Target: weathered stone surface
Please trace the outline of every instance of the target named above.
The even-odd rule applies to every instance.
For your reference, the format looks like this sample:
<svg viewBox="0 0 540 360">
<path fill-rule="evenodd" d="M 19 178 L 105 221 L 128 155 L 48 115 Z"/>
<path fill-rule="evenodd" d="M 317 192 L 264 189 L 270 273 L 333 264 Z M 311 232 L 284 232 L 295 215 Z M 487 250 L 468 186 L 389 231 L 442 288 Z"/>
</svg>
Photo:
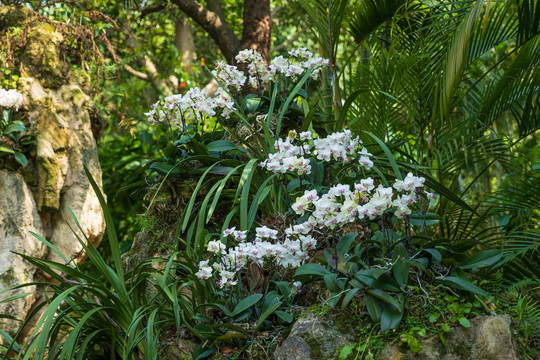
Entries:
<svg viewBox="0 0 540 360">
<path fill-rule="evenodd" d="M 471 328 L 458 327 L 452 328 L 450 332 L 446 335 L 447 346 L 445 347 L 437 336 L 421 341 L 422 350 L 416 354 L 408 350 L 404 355 L 396 346 L 389 346 L 379 355 L 378 359 L 383 360 L 415 359 L 424 360 L 518 360 L 516 346 L 514 342 L 510 315 L 500 315 L 498 316 L 481 316 L 471 320 Z"/>
<path fill-rule="evenodd" d="M 0 4 L 0 31 L 7 26 L 28 27 L 27 41 L 21 56 L 21 77 L 18 83 L 18 89 L 24 96 L 24 107 L 16 115 L 36 137 L 36 143 L 27 155 L 30 163 L 25 168 L 7 161 L 0 163 L 0 244 L 0 289 L 37 280 L 34 268 L 9 251 L 15 251 L 28 255 L 56 261 L 62 261 L 58 255 L 52 251 L 47 252 L 43 244 L 29 234 L 29 230 L 40 234 L 53 244 L 67 257 L 81 263 L 85 258 L 80 245 L 68 224 L 77 229 L 68 211 L 68 206 L 80 223 L 82 231 L 77 230 L 79 237 L 88 240 L 97 246 L 101 240 L 105 229 L 105 223 L 98 200 L 85 174 L 83 164 L 87 167 L 101 188 L 101 170 L 99 165 L 97 145 L 93 133 L 93 102 L 77 82 L 65 74 L 70 65 L 65 63 L 61 48 L 62 36 L 51 24 L 32 18 L 37 15 L 22 6 L 7 6 Z M 7 314 L 23 320 L 32 305 L 32 296 L 6 304 L 0 304 L 0 314 Z M 17 323 L 1 320 L 0 328 L 13 334 Z M 9 295 L 2 294 L 0 301 Z M 33 287 L 23 291 L 34 291 Z M 2 164 L 10 164 L 2 169 Z"/>
<path fill-rule="evenodd" d="M 325 316 L 324 318 L 313 314 L 308 314 L 304 317 L 299 318 L 292 328 L 289 336 L 275 352 L 274 359 L 278 360 L 295 359 L 317 360 L 326 359 L 337 359 L 342 348 L 356 342 L 354 330 L 349 328 L 348 330 L 342 329 L 337 317 L 333 316 Z"/>
<path fill-rule="evenodd" d="M 99 202 L 92 189 L 84 171 L 83 164 L 87 167 L 99 186 L 101 186 L 101 170 L 99 165 L 97 145 L 92 133 L 92 126 L 88 108 L 93 106 L 89 97 L 75 84 L 67 84 L 55 89 L 44 88 L 35 78 L 22 78 L 20 89 L 27 99 L 28 109 L 27 115 L 33 133 L 39 134 L 36 144 L 37 187 L 35 191 L 36 203 L 44 221 L 45 234 L 58 249 L 68 258 L 77 258 L 82 249 L 68 224 L 76 228 L 67 209 L 69 207 L 77 218 L 88 239 L 95 245 L 101 241 L 105 226 Z M 48 259 L 59 261 L 57 253 L 51 252 Z M 83 234 L 79 232 L 79 237 L 84 238 Z"/>
<path fill-rule="evenodd" d="M 31 235 L 30 231 L 40 234 L 43 232 L 40 219 L 33 196 L 21 175 L 0 169 L 0 219 L 0 292 L 15 285 L 32 282 L 34 280 L 35 268 L 28 263 L 21 257 L 13 252 L 40 258 L 44 257 L 47 251 L 45 245 Z M 0 305 L 0 313 L 17 318 L 24 318 L 34 301 L 34 296 L 28 296 Z M 0 299 L 21 293 L 35 291 L 35 285 L 12 292 L 0 295 Z M 2 328 L 13 334 L 17 329 L 17 323 L 1 320 L 7 324 Z"/>
<path fill-rule="evenodd" d="M 23 62 L 22 72 L 23 76 L 37 78 L 45 87 L 52 88 L 56 88 L 62 85 L 65 81 L 64 66 L 59 49 L 60 44 L 63 40 L 63 36 L 55 30 L 53 26 L 47 23 L 43 22 L 32 27 L 28 34 L 26 46 L 23 55 Z"/>
<path fill-rule="evenodd" d="M 476 346 L 472 350 L 472 354 L 478 359 L 509 360 L 518 359 L 516 348 L 514 342 L 510 315 L 502 315 L 479 318 L 473 322 L 475 332 Z"/>
<path fill-rule="evenodd" d="M 305 340 L 300 337 L 296 336 L 289 336 L 275 352 L 274 355 L 274 359 L 279 360 L 311 360 L 311 349 L 309 345 Z"/>
<path fill-rule="evenodd" d="M 391 345 L 393 346 L 389 346 L 382 350 L 378 357 L 379 360 L 398 360 L 402 359 L 403 353 L 402 353 L 397 345 Z"/>
<path fill-rule="evenodd" d="M 442 343 L 438 335 L 421 341 L 422 350 L 416 353 L 404 348 L 399 347 L 395 344 L 389 345 L 375 358 L 380 360 L 518 360 L 517 348 L 514 342 L 510 316 L 506 315 L 498 316 L 480 316 L 471 320 L 471 328 L 455 327 L 445 335 L 447 343 L 446 348 Z M 323 360 L 338 359 L 340 351 L 345 346 L 358 343 L 360 339 L 356 338 L 357 328 L 362 324 L 352 324 L 350 320 L 336 314 L 327 314 L 323 317 L 308 313 L 307 316 L 299 318 L 293 326 L 289 335 L 277 349 L 274 353 L 274 360 Z"/>
</svg>

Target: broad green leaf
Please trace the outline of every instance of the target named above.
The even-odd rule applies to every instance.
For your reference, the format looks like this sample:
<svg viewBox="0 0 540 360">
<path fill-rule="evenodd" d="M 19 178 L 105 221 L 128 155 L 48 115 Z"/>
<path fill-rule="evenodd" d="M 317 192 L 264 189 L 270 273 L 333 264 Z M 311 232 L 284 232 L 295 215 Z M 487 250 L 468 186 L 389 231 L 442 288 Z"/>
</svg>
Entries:
<svg viewBox="0 0 540 360">
<path fill-rule="evenodd" d="M 218 140 L 210 143 L 206 145 L 206 147 L 208 151 L 221 152 L 230 150 L 238 148 L 236 144 L 228 140 Z"/>
<path fill-rule="evenodd" d="M 366 294 L 364 299 L 369 314 L 373 321 L 378 322 L 380 322 L 383 310 L 380 302 L 377 298 L 372 296 L 368 294 Z"/>
<path fill-rule="evenodd" d="M 215 347 L 212 347 L 208 349 L 205 349 L 203 346 L 204 344 L 197 348 L 194 354 L 193 353 L 193 357 L 195 360 L 199 360 L 204 359 L 208 357 L 214 353 L 216 349 Z"/>
<path fill-rule="evenodd" d="M 254 94 L 249 94 L 244 98 L 245 108 L 248 113 L 254 113 L 258 108 L 262 102 L 261 98 L 258 97 Z"/>
<path fill-rule="evenodd" d="M 341 237 L 336 245 L 337 250 L 338 254 L 343 255 L 345 255 L 349 250 L 351 246 L 351 245 L 357 236 L 359 234 L 355 233 L 350 233 Z"/>
<path fill-rule="evenodd" d="M 404 245 L 400 243 L 395 246 L 392 255 L 392 260 L 394 263 L 392 270 L 394 277 L 399 285 L 402 286 L 406 285 L 408 283 L 409 275 L 409 266 L 407 262 L 409 256 L 407 251 Z"/>
<path fill-rule="evenodd" d="M 389 276 L 383 275 L 376 279 L 371 276 L 357 273 L 355 276 L 356 279 L 360 281 L 364 284 L 368 286 L 372 287 L 376 289 L 383 290 L 398 292 L 400 289 L 399 285 Z"/>
<path fill-rule="evenodd" d="M 281 319 L 285 322 L 287 323 L 291 323 L 293 320 L 293 316 L 289 313 L 282 311 L 275 311 L 275 314 Z"/>
<path fill-rule="evenodd" d="M 23 153 L 19 152 L 15 152 L 14 155 L 16 161 L 20 164 L 25 167 L 28 165 L 28 161 L 26 157 Z"/>
<path fill-rule="evenodd" d="M 262 294 L 254 294 L 247 297 L 239 302 L 234 309 L 231 314 L 233 317 L 237 315 L 252 306 L 256 304 L 263 296 Z"/>
<path fill-rule="evenodd" d="M 403 314 L 403 309 L 397 308 L 393 306 L 386 305 L 382 312 L 381 317 L 381 331 L 384 333 L 390 329 L 394 329 L 398 326 L 401 321 Z"/>
<path fill-rule="evenodd" d="M 0 152 L 9 153 L 9 154 L 13 154 L 16 152 L 13 149 L 0 145 Z"/>
<path fill-rule="evenodd" d="M 352 354 L 353 350 L 352 346 L 351 345 L 347 345 L 342 348 L 339 355 L 339 360 L 345 360 Z"/>
<path fill-rule="evenodd" d="M 327 301 L 328 306 L 330 306 L 330 308 L 335 309 L 335 308 L 337 304 L 340 300 L 343 295 L 343 293 L 341 292 L 330 292 L 329 297 Z"/>
<path fill-rule="evenodd" d="M 4 130 L 4 134 L 8 134 L 18 132 L 26 132 L 27 130 L 23 123 L 20 121 L 14 121 L 14 122 L 7 126 Z"/>
<path fill-rule="evenodd" d="M 439 263 L 441 262 L 442 258 L 442 256 L 438 250 L 431 248 L 422 249 L 422 250 L 428 252 L 433 258 L 434 259 Z"/>
<path fill-rule="evenodd" d="M 476 269 L 481 267 L 490 266 L 496 263 L 503 255 L 500 250 L 489 250 L 483 251 L 472 256 L 468 258 L 460 264 L 458 266 L 459 268 L 464 269 Z"/>
<path fill-rule="evenodd" d="M 355 287 L 355 288 L 349 290 L 345 295 L 343 299 L 341 309 L 343 310 L 347 309 L 346 308 L 353 299 L 360 289 L 360 288 Z"/>
<path fill-rule="evenodd" d="M 457 277 L 449 276 L 444 277 L 440 277 L 435 279 L 436 282 L 459 289 L 471 292 L 485 297 L 489 297 L 488 293 L 474 285 L 469 281 Z"/>
<path fill-rule="evenodd" d="M 459 323 L 464 327 L 467 328 L 469 328 L 471 325 L 468 319 L 464 318 L 466 317 L 462 317 L 458 319 Z"/>
<path fill-rule="evenodd" d="M 373 289 L 375 290 L 367 290 L 367 293 L 379 299 L 401 311 L 403 310 L 402 305 L 399 301 L 387 293 L 383 291 L 378 289 Z"/>
<path fill-rule="evenodd" d="M 283 304 L 281 300 L 282 296 L 280 296 L 274 291 L 270 291 L 267 295 L 262 307 L 262 312 L 256 324 L 255 331 L 257 331 L 266 319 L 269 316 Z"/>
<path fill-rule="evenodd" d="M 412 212 L 409 216 L 409 219 L 411 224 L 417 226 L 421 226 L 425 225 L 428 226 L 438 224 L 440 220 L 440 216 L 436 214 L 430 212 L 426 212 L 424 215 L 422 212 L 414 211 L 416 212 Z"/>
<path fill-rule="evenodd" d="M 320 276 L 324 276 L 330 273 L 326 268 L 318 264 L 313 263 L 310 263 L 303 265 L 296 270 L 295 273 L 295 277 L 298 276 L 305 275 Z"/>
<path fill-rule="evenodd" d="M 335 274 L 326 274 L 328 275 L 324 275 L 324 282 L 327 288 L 332 292 L 338 293 L 343 289 L 341 289 L 337 280 L 337 275 Z"/>
</svg>

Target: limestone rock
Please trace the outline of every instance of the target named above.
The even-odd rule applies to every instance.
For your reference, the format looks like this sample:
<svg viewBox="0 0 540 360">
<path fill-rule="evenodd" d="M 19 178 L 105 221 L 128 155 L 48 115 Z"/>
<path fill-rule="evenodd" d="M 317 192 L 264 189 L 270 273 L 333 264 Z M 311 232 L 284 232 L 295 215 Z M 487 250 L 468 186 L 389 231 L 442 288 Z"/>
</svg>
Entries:
<svg viewBox="0 0 540 360">
<path fill-rule="evenodd" d="M 101 188 L 101 170 L 99 166 L 97 144 L 94 137 L 95 119 L 92 100 L 83 90 L 84 86 L 65 74 L 71 65 L 65 63 L 62 48 L 63 36 L 48 22 L 35 19 L 36 14 L 23 6 L 6 6 L 0 3 L 0 32 L 8 26 L 24 28 L 27 33 L 26 44 L 20 56 L 22 73 L 17 86 L 24 98 L 23 109 L 15 114 L 16 118 L 24 122 L 30 134 L 36 135 L 36 144 L 26 153 L 29 163 L 25 168 L 6 160 L 0 163 L 0 246 L 0 291 L 7 287 L 44 279 L 37 277 L 35 269 L 10 251 L 16 251 L 30 256 L 63 262 L 54 251 L 46 251 L 46 247 L 31 235 L 30 230 L 43 236 L 68 258 L 80 263 L 84 260 L 83 249 L 68 224 L 76 230 L 81 239 L 87 239 L 97 247 L 105 231 L 105 223 L 98 200 L 86 176 L 83 166 L 87 168 Z M 0 304 L 0 314 L 6 314 L 23 320 L 32 306 L 32 296 L 5 304 Z M 17 324 L 3 318 L 0 322 L 0 329 L 6 330 L 13 335 Z M 79 221 L 82 230 L 78 230 L 69 212 L 68 207 Z M 25 288 L 24 292 L 31 292 L 36 288 Z M 1 294 L 0 301 L 6 298 L 9 294 Z"/>
<path fill-rule="evenodd" d="M 378 358 L 380 360 L 398 360 L 402 359 L 403 354 L 400 350 L 398 346 L 394 345 L 386 347 L 379 355 Z"/>
<path fill-rule="evenodd" d="M 517 360 L 518 356 L 512 333 L 511 319 L 509 315 L 501 315 L 497 316 L 481 316 L 471 320 L 471 328 L 458 327 L 452 328 L 450 332 L 445 335 L 447 343 L 446 348 L 437 336 L 421 341 L 422 350 L 416 353 L 407 350 L 406 354 L 401 353 L 396 346 L 389 346 L 379 355 L 378 359 L 383 360 L 413 359 L 426 360 Z"/>
<path fill-rule="evenodd" d="M 44 257 L 47 251 L 46 246 L 31 235 L 30 231 L 40 234 L 43 232 L 39 215 L 31 192 L 21 175 L 0 169 L 0 195 L 0 260 L 0 292 L 13 286 L 34 281 L 35 268 L 21 257 L 12 252 L 40 258 Z M 28 296 L 8 303 L 0 304 L 0 313 L 17 318 L 24 318 L 34 301 L 34 296 Z M 35 285 L 0 295 L 0 300 L 16 294 L 35 291 Z M 12 334 L 17 330 L 17 323 L 1 320 L 7 324 L 2 328 Z"/>
<path fill-rule="evenodd" d="M 289 336 L 275 352 L 274 355 L 274 359 L 279 360 L 311 360 L 311 349 L 309 345 L 305 340 L 300 337 L 296 336 Z"/>
<path fill-rule="evenodd" d="M 86 236 L 94 245 L 98 245 L 104 232 L 105 223 L 98 200 L 85 174 L 83 166 L 84 164 L 101 188 L 101 170 L 99 165 L 97 143 L 93 136 L 91 120 L 88 108 L 93 106 L 90 99 L 77 84 L 67 84 L 55 89 L 44 88 L 40 82 L 32 78 L 22 78 L 20 89 L 25 96 L 28 110 L 27 115 L 33 133 L 39 134 L 36 144 L 35 160 L 37 172 L 37 187 L 34 191 L 38 209 L 41 213 L 46 237 L 68 258 L 76 258 L 79 263 L 85 257 L 77 258 L 83 249 L 70 229 L 76 227 L 67 209 L 70 208 L 78 220 Z M 59 261 L 57 253 L 51 252 L 48 259 Z M 78 230 L 79 237 L 84 240 L 84 235 Z"/>
<path fill-rule="evenodd" d="M 26 77 L 36 77 L 45 87 L 56 88 L 62 85 L 65 81 L 64 66 L 59 49 L 60 44 L 63 42 L 63 36 L 55 30 L 53 26 L 47 23 L 43 22 L 36 26 L 32 27 L 28 34 L 26 47 L 23 56 L 22 63 L 24 64 L 21 73 Z"/>
<path fill-rule="evenodd" d="M 304 317 L 299 318 L 292 328 L 289 336 L 276 351 L 274 355 L 274 359 L 279 360 L 298 359 L 296 360 L 312 360 L 337 359 L 342 348 L 356 342 L 355 335 L 351 328 L 345 329 L 341 329 L 338 317 L 330 315 L 323 317 L 312 314 L 308 314 Z"/>
<path fill-rule="evenodd" d="M 516 348 L 513 339 L 513 334 L 511 324 L 511 319 L 509 315 L 503 315 L 499 316 L 492 316 L 479 318 L 474 322 L 474 326 L 476 342 L 475 347 L 472 351 L 473 355 L 478 359 L 509 360 L 518 359 Z"/>
</svg>

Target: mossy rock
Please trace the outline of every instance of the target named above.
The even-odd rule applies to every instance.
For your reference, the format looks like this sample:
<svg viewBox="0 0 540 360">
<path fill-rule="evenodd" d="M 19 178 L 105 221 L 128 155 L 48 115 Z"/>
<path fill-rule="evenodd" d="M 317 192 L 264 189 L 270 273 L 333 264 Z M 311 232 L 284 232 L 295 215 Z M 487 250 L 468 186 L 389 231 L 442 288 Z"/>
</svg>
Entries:
<svg viewBox="0 0 540 360">
<path fill-rule="evenodd" d="M 21 75 L 27 77 L 33 77 L 39 80 L 45 88 L 57 88 L 65 83 L 64 63 L 60 57 L 60 45 L 63 41 L 63 37 L 52 25 L 43 22 L 31 27 L 28 33 L 26 46 L 22 58 L 22 68 Z"/>
<path fill-rule="evenodd" d="M 0 30 L 6 29 L 8 27 L 23 27 L 30 19 L 36 15 L 29 8 L 22 5 L 6 5 L 0 4 Z"/>
<path fill-rule="evenodd" d="M 350 317 L 338 312 L 329 312 L 325 316 L 321 316 L 309 313 L 304 316 L 299 318 L 292 328 L 289 336 L 276 351 L 274 359 L 278 360 L 301 359 L 321 360 L 338 359 L 341 349 L 345 346 L 354 344 L 356 341 L 356 334 L 355 327 L 359 325 L 352 322 Z M 304 349 L 300 352 L 304 355 L 299 353 L 299 349 Z M 305 351 L 309 348 L 309 352 Z"/>
</svg>

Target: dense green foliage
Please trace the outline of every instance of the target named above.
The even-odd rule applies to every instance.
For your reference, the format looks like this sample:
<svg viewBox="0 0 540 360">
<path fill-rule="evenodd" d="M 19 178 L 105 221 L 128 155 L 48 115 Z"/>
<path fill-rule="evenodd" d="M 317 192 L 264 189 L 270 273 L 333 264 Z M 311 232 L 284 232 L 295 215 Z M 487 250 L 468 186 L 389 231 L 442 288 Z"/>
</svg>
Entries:
<svg viewBox="0 0 540 360">
<path fill-rule="evenodd" d="M 90 261 L 79 267 L 24 257 L 60 282 L 49 287 L 53 295 L 39 307 L 48 306 L 31 338 L 24 345 L 12 340 L 10 356 L 25 359 L 157 359 L 180 334 L 189 342 L 195 359 L 218 358 L 220 351 L 233 349 L 235 358 L 266 358 L 272 351 L 259 352 L 257 342 L 271 334 L 277 338 L 300 315 L 297 304 L 321 313 L 334 309 L 373 324 L 356 345 L 343 348 L 340 358 L 363 358 L 381 349 L 384 338 L 419 352 L 419 338 L 437 334 L 443 342 L 451 326 L 470 326 L 468 318 L 478 314 L 506 311 L 518 320 L 518 340 L 525 359 L 538 356 L 540 299 L 539 207 L 540 199 L 538 128 L 540 124 L 540 6 L 533 2 L 365 0 L 359 1 L 300 1 L 314 36 L 302 35 L 296 40 L 312 46 L 318 42 L 320 53 L 331 61 L 314 81 L 309 71 L 294 82 L 274 81 L 248 94 L 233 94 L 236 109 L 230 120 L 217 115 L 200 124 L 198 119 L 179 131 L 144 123 L 144 112 L 167 93 L 123 71 L 114 86 L 101 90 L 103 110 L 118 108 L 125 116 L 123 125 L 111 125 L 104 138 L 100 155 L 109 207 L 93 182 L 106 217 L 108 235 L 102 252 L 85 245 Z M 393 207 L 378 217 L 360 219 L 325 233 L 316 233 L 317 244 L 302 267 L 288 268 L 271 261 L 254 263 L 239 271 L 234 286 L 221 287 L 217 277 L 201 280 L 199 263 L 214 260 L 208 251 L 209 242 L 217 239 L 229 249 L 240 244 L 222 234 L 231 226 L 249 233 L 262 225 L 282 230 L 309 220 L 292 207 L 307 190 L 325 195 L 334 184 L 353 185 L 368 176 L 388 187 L 408 173 L 425 178 L 425 186 L 439 196 L 431 201 L 422 194 L 405 217 L 395 216 Z M 133 4 L 109 3 L 100 10 L 147 40 L 132 49 L 121 35 L 112 42 L 127 66 L 147 52 L 161 69 L 165 80 L 171 73 L 183 80 L 181 93 L 198 83 L 201 87 L 214 76 L 204 67 L 185 68 L 172 44 L 174 18 L 162 18 L 160 11 L 141 16 Z M 276 141 L 309 130 L 322 138 L 349 128 L 373 156 L 373 169 L 310 157 L 311 174 L 273 173 L 256 165 L 276 153 Z M 126 272 L 121 257 L 141 229 L 162 240 L 166 235 L 151 232 L 172 215 L 175 232 L 166 257 L 146 260 Z M 289 39 L 296 25 L 289 19 L 288 1 L 276 7 L 278 29 L 274 29 L 276 39 Z M 197 35 L 197 52 L 209 63 L 219 59 L 206 39 Z M 233 2 L 224 2 L 230 18 L 241 11 Z M 93 27 L 110 35 L 111 24 L 105 21 Z M 422 303 L 430 303 L 424 314 L 417 311 Z M 47 10 L 50 17 L 68 10 Z M 150 26 L 158 19 L 163 20 L 161 27 Z"/>
</svg>

